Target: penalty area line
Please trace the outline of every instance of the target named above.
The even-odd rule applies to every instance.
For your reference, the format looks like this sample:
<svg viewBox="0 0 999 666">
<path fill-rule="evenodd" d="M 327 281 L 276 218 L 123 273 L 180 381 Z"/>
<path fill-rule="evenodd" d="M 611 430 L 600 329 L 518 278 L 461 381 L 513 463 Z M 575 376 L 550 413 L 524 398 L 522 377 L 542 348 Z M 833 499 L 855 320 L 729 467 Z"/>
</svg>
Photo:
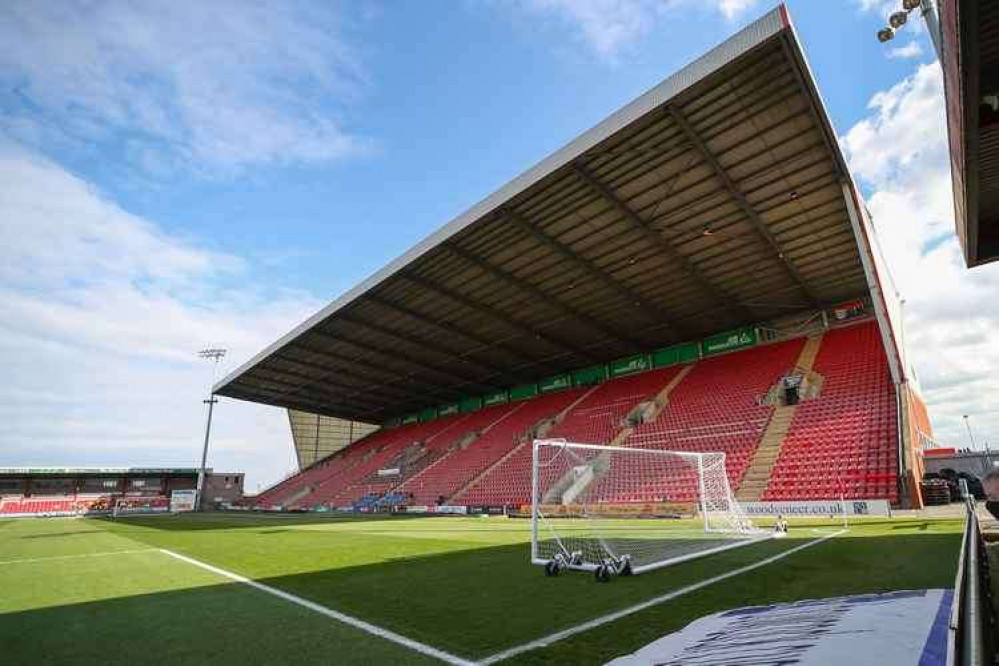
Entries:
<svg viewBox="0 0 999 666">
<path fill-rule="evenodd" d="M 487 666 L 510 658 L 520 654 L 544 647 L 652 607 L 702 589 L 711 585 L 765 566 L 842 534 L 848 530 L 841 530 L 812 540 L 756 562 L 698 582 L 612 613 L 599 617 L 535 640 L 486 657 L 477 663 L 481 666 Z"/>
<path fill-rule="evenodd" d="M 211 565 L 181 554 L 165 549 L 159 549 L 160 552 L 176 559 L 282 599 L 370 634 L 456 666 L 474 666 L 475 662 L 462 658 L 357 618 L 270 586 L 258 582 L 246 577 Z"/>
<path fill-rule="evenodd" d="M 57 556 L 50 556 L 34 558 L 29 558 L 9 560 L 0 560 L 0 566 L 23 563 L 29 563 L 61 560 L 83 558 L 107 556 L 131 554 L 149 552 L 154 552 L 158 550 L 154 548 L 148 548 L 144 549 L 136 549 L 77 554 Z"/>
</svg>

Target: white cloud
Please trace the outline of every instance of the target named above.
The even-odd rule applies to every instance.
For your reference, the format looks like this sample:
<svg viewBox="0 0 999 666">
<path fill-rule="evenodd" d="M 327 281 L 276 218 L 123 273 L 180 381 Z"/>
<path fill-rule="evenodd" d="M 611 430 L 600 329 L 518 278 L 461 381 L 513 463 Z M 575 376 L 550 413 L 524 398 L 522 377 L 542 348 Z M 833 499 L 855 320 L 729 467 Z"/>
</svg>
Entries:
<svg viewBox="0 0 999 666">
<path fill-rule="evenodd" d="M 915 41 L 912 41 L 903 46 L 890 49 L 888 52 L 888 57 L 892 59 L 904 59 L 917 58 L 923 54 L 922 48 L 919 42 Z"/>
<path fill-rule="evenodd" d="M 180 168 L 225 174 L 250 165 L 325 161 L 368 149 L 368 141 L 346 129 L 338 114 L 365 86 L 363 70 L 343 35 L 343 22 L 338 12 L 324 5 L 304 6 L 273 2 L 143 3 L 37 2 L 14 0 L 0 4 L 0 82 L 9 90 L 0 127 L 24 142 L 115 149 L 134 164 L 157 174 Z"/>
<path fill-rule="evenodd" d="M 715 4 L 717 5 L 719 11 L 729 20 L 733 20 L 757 4 L 757 0 L 716 0 Z"/>
<path fill-rule="evenodd" d="M 749 9 L 757 5 L 760 0 L 712 0 L 695 4 L 689 0 L 524 0 L 516 6 L 535 17 L 542 17 L 571 28 L 575 33 L 575 38 L 581 42 L 599 58 L 609 62 L 616 62 L 627 51 L 656 28 L 662 20 L 684 5 L 691 5 L 719 12 L 728 20 L 736 19 Z"/>
<path fill-rule="evenodd" d="M 899 4 L 896 0 L 853 0 L 861 12 L 875 12 L 883 15 L 887 17 L 892 12 L 897 11 Z"/>
<path fill-rule="evenodd" d="M 906 300 L 905 340 L 921 381 L 939 440 L 963 446 L 968 444 L 962 416 L 969 413 L 979 442 L 999 443 L 999 346 L 995 342 L 999 328 L 999 266 L 991 265 L 970 270 L 964 267 L 954 230 L 954 216 L 949 167 L 943 89 L 939 65 L 920 65 L 913 75 L 871 99 L 869 117 L 854 125 L 842 139 L 852 170 L 868 192 L 867 201 L 895 281 Z"/>
<path fill-rule="evenodd" d="M 202 402 L 212 370 L 193 353 L 204 345 L 223 345 L 231 350 L 227 368 L 241 362 L 320 305 L 309 295 L 261 289 L 247 260 L 166 234 L 158 225 L 125 212 L 86 183 L 51 162 L 16 147 L 0 144 L 0 363 L 5 372 L 0 388 L 0 464 L 144 464 L 195 465 L 199 459 L 204 415 Z M 223 399 L 218 408 L 211 465 L 249 472 L 249 488 L 278 476 L 293 466 L 289 429 L 283 410 Z"/>
</svg>

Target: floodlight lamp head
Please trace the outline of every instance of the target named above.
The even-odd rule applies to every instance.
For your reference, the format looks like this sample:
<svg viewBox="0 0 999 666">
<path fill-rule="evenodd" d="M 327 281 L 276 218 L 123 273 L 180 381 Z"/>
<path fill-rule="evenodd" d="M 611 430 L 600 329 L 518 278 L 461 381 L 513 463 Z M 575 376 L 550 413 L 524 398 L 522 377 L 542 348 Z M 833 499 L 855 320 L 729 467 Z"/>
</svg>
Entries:
<svg viewBox="0 0 999 666">
<path fill-rule="evenodd" d="M 907 11 L 911 11 L 919 8 L 922 4 L 922 0 L 903 0 L 902 7 Z"/>
<path fill-rule="evenodd" d="M 903 11 L 899 11 L 892 14 L 889 18 L 889 23 L 891 27 L 897 30 L 902 27 L 907 22 L 908 14 Z"/>
<path fill-rule="evenodd" d="M 205 359 L 219 360 L 227 354 L 227 350 L 219 348 L 206 348 L 198 352 L 198 356 Z"/>
<path fill-rule="evenodd" d="M 885 43 L 893 39 L 894 35 L 894 31 L 889 27 L 885 27 L 878 31 L 877 37 L 880 42 Z"/>
</svg>

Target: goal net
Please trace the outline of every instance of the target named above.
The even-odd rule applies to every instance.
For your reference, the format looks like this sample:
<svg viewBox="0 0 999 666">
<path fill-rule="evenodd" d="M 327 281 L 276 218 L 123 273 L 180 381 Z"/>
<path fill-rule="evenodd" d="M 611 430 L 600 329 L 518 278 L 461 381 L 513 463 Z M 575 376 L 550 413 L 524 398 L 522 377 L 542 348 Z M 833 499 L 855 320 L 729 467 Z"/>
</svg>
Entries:
<svg viewBox="0 0 999 666">
<path fill-rule="evenodd" d="M 538 440 L 534 442 L 532 482 L 532 562 L 545 565 L 548 575 L 555 575 L 564 568 L 595 571 L 599 580 L 620 573 L 637 573 L 752 543 L 774 533 L 755 527 L 734 498 L 725 468 L 725 453 L 695 453 L 570 443 L 563 440 Z"/>
</svg>

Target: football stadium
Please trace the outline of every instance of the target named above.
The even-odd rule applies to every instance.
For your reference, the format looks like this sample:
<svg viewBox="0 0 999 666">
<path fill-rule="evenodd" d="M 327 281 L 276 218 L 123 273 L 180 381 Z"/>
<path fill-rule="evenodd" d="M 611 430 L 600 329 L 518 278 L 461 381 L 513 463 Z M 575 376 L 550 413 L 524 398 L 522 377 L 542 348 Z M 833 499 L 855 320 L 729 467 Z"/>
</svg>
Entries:
<svg viewBox="0 0 999 666">
<path fill-rule="evenodd" d="M 986 549 L 975 502 L 980 474 L 943 475 L 926 467 L 941 451 L 906 350 L 901 304 L 859 187 L 851 175 L 788 11 L 781 5 L 745 27 L 491 194 L 219 380 L 214 395 L 286 409 L 300 470 L 260 493 L 244 496 L 242 474 L 185 468 L 0 469 L 0 664 L 320 664 L 991 664 L 993 614 Z M 978 3 L 944 2 L 940 19 L 944 35 L 962 33 L 955 7 Z M 991 238 L 976 219 L 972 241 Z"/>
</svg>

